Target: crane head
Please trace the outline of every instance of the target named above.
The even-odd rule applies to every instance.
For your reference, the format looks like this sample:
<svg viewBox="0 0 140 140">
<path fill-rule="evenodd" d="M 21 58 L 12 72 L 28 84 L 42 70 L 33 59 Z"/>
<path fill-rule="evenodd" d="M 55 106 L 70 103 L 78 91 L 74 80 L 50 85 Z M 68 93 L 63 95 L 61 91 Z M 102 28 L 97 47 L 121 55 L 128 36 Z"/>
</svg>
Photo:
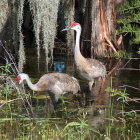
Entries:
<svg viewBox="0 0 140 140">
<path fill-rule="evenodd" d="M 17 81 L 20 85 L 21 81 L 21 77 L 19 75 L 17 78 Z"/>
<path fill-rule="evenodd" d="M 23 73 L 22 73 L 18 75 L 17 77 L 17 81 L 20 85 L 23 81 L 23 80 L 27 79 L 27 74 Z"/>
<path fill-rule="evenodd" d="M 74 22 L 71 27 L 67 27 L 61 31 L 65 31 L 72 30 L 79 31 L 77 30 L 81 31 L 81 27 L 79 23 Z"/>
</svg>

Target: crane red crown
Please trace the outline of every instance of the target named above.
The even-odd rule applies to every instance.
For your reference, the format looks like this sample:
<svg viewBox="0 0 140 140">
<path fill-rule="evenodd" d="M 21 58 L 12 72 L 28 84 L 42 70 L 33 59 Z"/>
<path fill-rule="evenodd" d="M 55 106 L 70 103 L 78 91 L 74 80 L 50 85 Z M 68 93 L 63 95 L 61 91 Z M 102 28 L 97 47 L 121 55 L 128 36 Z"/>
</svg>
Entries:
<svg viewBox="0 0 140 140">
<path fill-rule="evenodd" d="M 20 83 L 21 78 L 19 75 L 17 78 L 18 83 L 19 81 Z"/>
<path fill-rule="evenodd" d="M 78 25 L 79 24 L 75 22 L 75 23 L 72 24 L 72 27 L 74 27 Z"/>
</svg>

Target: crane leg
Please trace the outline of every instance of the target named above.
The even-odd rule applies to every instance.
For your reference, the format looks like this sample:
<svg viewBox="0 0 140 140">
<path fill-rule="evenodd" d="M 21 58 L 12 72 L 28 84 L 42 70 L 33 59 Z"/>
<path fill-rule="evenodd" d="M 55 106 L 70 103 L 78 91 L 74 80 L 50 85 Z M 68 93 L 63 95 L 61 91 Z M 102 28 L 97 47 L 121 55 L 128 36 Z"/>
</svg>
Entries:
<svg viewBox="0 0 140 140">
<path fill-rule="evenodd" d="M 91 91 L 92 90 L 92 86 L 93 86 L 94 81 L 95 80 L 89 82 L 89 90 Z"/>
</svg>

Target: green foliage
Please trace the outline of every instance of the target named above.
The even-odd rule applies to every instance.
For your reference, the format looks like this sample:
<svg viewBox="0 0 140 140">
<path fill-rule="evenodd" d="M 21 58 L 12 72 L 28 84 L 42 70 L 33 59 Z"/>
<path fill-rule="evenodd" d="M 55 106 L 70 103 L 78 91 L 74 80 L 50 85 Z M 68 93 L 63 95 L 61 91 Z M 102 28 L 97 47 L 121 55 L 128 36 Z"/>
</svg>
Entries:
<svg viewBox="0 0 140 140">
<path fill-rule="evenodd" d="M 140 21 L 140 0 L 131 0 L 133 1 L 128 2 L 130 1 L 125 2 L 124 4 L 120 6 L 119 10 L 120 18 L 118 21 L 119 25 L 120 23 L 120 28 L 118 29 L 117 34 L 121 34 L 125 35 L 129 33 L 130 33 L 130 34 L 133 38 L 133 40 L 129 43 L 134 44 L 139 44 L 140 42 L 140 27 L 139 29 Z"/>
<path fill-rule="evenodd" d="M 132 56 L 132 54 L 131 53 L 127 53 L 125 49 L 124 51 L 119 51 L 116 53 L 114 53 L 114 56 L 118 58 L 122 58 L 120 57 L 127 58 L 131 58 Z"/>
<path fill-rule="evenodd" d="M 104 127 L 97 127 L 96 129 L 90 124 L 90 120 L 88 123 L 88 118 L 87 107 L 84 111 L 80 108 L 77 109 L 80 111 L 76 111 L 74 117 L 72 117 L 72 110 L 66 108 L 65 112 L 70 112 L 66 114 L 68 114 L 69 118 L 59 117 L 59 118 L 53 114 L 53 118 L 35 118 L 31 121 L 29 117 L 27 119 L 26 114 L 23 110 L 24 107 L 19 104 L 21 101 L 18 102 L 17 106 L 13 108 L 13 106 L 17 104 L 16 103 L 12 104 L 8 103 L 4 106 L 0 108 L 0 112 L 2 112 L 0 115 L 4 115 L 0 119 L 0 133 L 1 131 L 0 139 L 8 139 L 6 140 L 15 139 L 31 139 L 54 140 L 77 140 L 75 139 L 82 140 L 89 140 L 100 139 L 111 140 L 115 138 L 116 139 L 131 139 L 135 138 L 136 139 L 140 139 L 139 124 L 139 119 L 140 117 L 135 110 L 125 112 L 124 108 L 126 104 L 128 95 L 125 90 L 115 89 L 112 86 L 112 78 L 111 80 L 111 86 L 107 88 L 107 91 L 111 93 L 109 98 L 109 102 L 107 110 L 105 110 L 108 115 L 104 117 L 103 116 L 104 122 L 102 125 Z M 63 99 L 65 98 L 61 98 L 63 106 L 66 106 L 68 102 Z M 117 103 L 118 101 L 119 106 L 121 105 L 121 110 L 117 110 L 117 114 L 116 111 Z M 114 105 L 114 103 L 113 99 L 117 94 L 118 100 Z M 46 108 L 44 106 L 44 110 L 40 110 L 44 113 Z M 9 101 L 10 96 L 7 96 L 7 101 Z M 8 94 L 8 90 L 4 93 Z M 63 115 L 64 112 L 60 113 Z M 120 101 L 121 103 L 120 105 L 119 103 Z M 0 105 L 2 102 L 1 100 Z"/>
<path fill-rule="evenodd" d="M 131 58 L 132 56 L 132 54 L 127 52 L 126 52 L 126 50 L 122 51 L 119 51 L 115 53 L 114 52 L 112 56 L 109 55 L 111 54 L 106 54 L 105 57 L 109 57 L 122 58 Z"/>
<path fill-rule="evenodd" d="M 74 121 L 67 124 L 61 131 L 59 129 L 61 129 L 57 127 L 57 130 L 59 130 L 58 132 L 60 131 L 60 134 L 63 135 L 64 140 L 65 139 L 78 139 L 76 138 L 83 139 L 87 139 L 85 138 L 90 139 L 94 137 L 91 135 L 91 131 L 92 132 L 98 135 L 99 136 L 103 135 L 100 133 L 100 131 L 94 129 L 87 124 L 86 114 L 84 112 L 81 118 L 79 118 L 79 121 L 75 121 L 74 123 Z"/>
<path fill-rule="evenodd" d="M 109 95 L 114 96 L 118 95 L 119 96 L 117 100 L 122 100 L 122 102 L 128 104 L 128 94 L 126 93 L 126 89 L 123 90 L 125 91 L 121 91 L 121 90 L 108 87 L 106 90 L 106 91 L 112 93 Z"/>
<path fill-rule="evenodd" d="M 7 63 L 6 64 L 5 66 L 0 66 L 1 71 L 0 74 L 2 76 L 6 75 L 11 74 L 10 68 L 11 64 Z"/>
</svg>

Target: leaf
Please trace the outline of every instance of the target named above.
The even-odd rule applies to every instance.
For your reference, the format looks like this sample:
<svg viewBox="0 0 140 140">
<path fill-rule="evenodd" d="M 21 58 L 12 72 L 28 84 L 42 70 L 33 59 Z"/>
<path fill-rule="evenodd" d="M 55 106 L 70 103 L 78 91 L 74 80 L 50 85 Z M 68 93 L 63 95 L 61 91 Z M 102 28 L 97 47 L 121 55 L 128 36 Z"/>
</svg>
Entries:
<svg viewBox="0 0 140 140">
<path fill-rule="evenodd" d="M 70 122 L 72 123 L 68 123 L 64 128 L 63 131 L 64 131 L 69 127 L 74 126 L 78 126 L 82 125 L 78 122 Z"/>
</svg>

